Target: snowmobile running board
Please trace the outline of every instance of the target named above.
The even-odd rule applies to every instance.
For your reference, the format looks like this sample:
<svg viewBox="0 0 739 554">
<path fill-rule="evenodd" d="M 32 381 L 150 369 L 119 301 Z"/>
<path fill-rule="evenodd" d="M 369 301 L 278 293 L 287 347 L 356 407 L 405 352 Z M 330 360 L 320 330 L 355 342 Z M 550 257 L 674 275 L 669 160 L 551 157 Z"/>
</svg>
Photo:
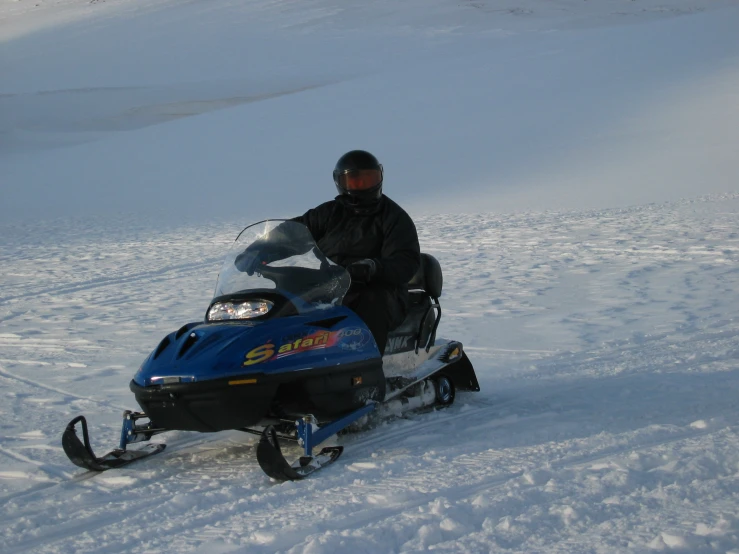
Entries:
<svg viewBox="0 0 739 554">
<path fill-rule="evenodd" d="M 304 448 L 304 455 L 291 465 L 287 461 L 282 453 L 274 426 L 270 425 L 264 429 L 257 447 L 257 461 L 264 472 L 270 477 L 279 481 L 288 481 L 299 480 L 332 463 L 343 453 L 343 446 L 336 446 L 324 447 L 319 454 L 313 456 L 312 452 L 314 444 L 319 444 L 334 434 L 340 431 L 375 409 L 377 403 L 371 403 L 322 427 L 318 427 L 313 416 L 307 415 L 296 422 L 298 441 Z"/>
</svg>

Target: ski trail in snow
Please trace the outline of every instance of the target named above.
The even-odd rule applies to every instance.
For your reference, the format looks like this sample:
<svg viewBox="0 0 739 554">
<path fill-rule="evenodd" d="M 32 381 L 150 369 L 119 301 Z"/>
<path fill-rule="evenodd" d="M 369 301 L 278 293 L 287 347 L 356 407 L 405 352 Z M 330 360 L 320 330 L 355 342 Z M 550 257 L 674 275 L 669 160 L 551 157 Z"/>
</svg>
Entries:
<svg viewBox="0 0 739 554">
<path fill-rule="evenodd" d="M 7 303 L 11 301 L 46 294 L 52 295 L 67 294 L 102 287 L 143 282 L 148 284 L 177 277 L 196 272 L 205 268 L 212 269 L 221 258 L 213 258 L 196 263 L 165 267 L 161 269 L 113 278 L 109 277 L 102 277 L 54 288 L 32 289 L 20 295 L 0 297 L 0 303 Z"/>
<path fill-rule="evenodd" d="M 40 546 L 47 548 L 52 546 L 56 543 L 64 540 L 70 536 L 77 536 L 92 532 L 94 533 L 97 529 L 114 526 L 120 519 L 120 514 L 105 511 L 105 500 L 100 507 L 95 511 L 99 514 L 95 519 L 78 522 L 71 520 L 64 524 L 59 532 L 52 537 L 44 537 L 26 540 L 19 544 L 11 547 L 3 551 L 9 554 L 14 553 L 23 553 Z M 137 510 L 144 512 L 156 507 L 159 503 L 157 499 L 147 501 L 142 498 L 137 501 L 132 503 L 128 506 L 132 510 Z M 110 552 L 116 551 L 114 550 L 107 550 Z"/>
<path fill-rule="evenodd" d="M 203 446 L 212 443 L 217 445 L 210 450 L 217 451 L 223 450 L 224 445 L 228 443 L 228 437 L 222 435 L 226 433 L 206 434 L 183 432 L 179 433 L 173 432 L 165 436 L 167 448 L 155 457 L 170 458 L 181 457 L 189 448 L 201 452 L 208 451 Z M 6 501 L 12 499 L 23 498 L 27 500 L 31 498 L 43 489 L 49 489 L 53 487 L 60 487 L 65 488 L 69 485 L 95 479 L 103 480 L 121 470 L 109 470 L 105 472 L 88 471 L 70 465 L 63 470 L 53 467 L 49 467 L 49 473 L 61 478 L 50 483 L 46 483 L 36 488 L 0 497 L 0 500 Z M 46 465 L 32 459 L 13 452 L 0 446 L 0 451 L 16 459 L 41 467 Z M 152 463 L 153 459 L 138 461 L 135 467 L 145 471 L 147 464 Z M 44 494 L 50 494 L 54 491 L 44 490 Z M 119 445 L 111 443 L 109 449 Z M 102 489 L 109 490 L 100 485 L 96 485 Z M 100 450 L 96 455 L 100 455 L 104 452 Z M 253 443 L 247 446 L 253 449 Z M 136 445 L 129 448 L 136 449 Z M 152 443 L 157 442 L 155 438 Z M 0 441 L 4 440 L 0 436 Z M 158 461 L 155 465 L 162 462 Z"/>
<path fill-rule="evenodd" d="M 4 454 L 9 457 L 13 458 L 26 463 L 33 464 L 47 473 L 52 477 L 59 479 L 68 478 L 70 474 L 48 464 L 42 463 L 22 455 L 10 449 L 6 448 L 0 444 L 0 453 Z"/>
<path fill-rule="evenodd" d="M 337 532 L 346 529 L 364 526 L 370 523 L 377 524 L 389 523 L 395 520 L 398 516 L 428 504 L 440 497 L 453 499 L 474 496 L 499 488 L 515 480 L 522 479 L 533 484 L 542 480 L 542 475 L 549 477 L 555 472 L 610 459 L 624 451 L 621 447 L 587 455 L 578 455 L 541 467 L 534 463 L 529 463 L 519 470 L 486 478 L 472 484 L 458 485 L 451 483 L 445 486 L 435 479 L 437 486 L 431 490 L 417 494 L 412 500 L 398 502 L 393 500 L 393 494 L 387 491 L 395 486 L 408 484 L 406 480 L 390 478 L 375 487 L 360 485 L 352 490 L 351 495 L 375 496 L 379 505 L 345 515 L 332 518 L 330 522 L 323 522 L 322 532 Z M 706 432 L 685 432 L 667 439 L 654 439 L 629 445 L 631 454 L 652 448 L 710 434 Z M 295 531 L 288 533 L 281 533 L 275 542 L 270 542 L 269 547 L 280 550 L 298 544 L 305 544 L 308 538 L 316 532 L 312 528 L 304 531 Z M 487 461 L 494 462 L 496 456 L 490 456 L 488 460 L 478 458 L 471 466 L 476 467 Z M 385 497 L 389 500 L 393 507 L 383 507 Z M 430 481 L 443 475 L 429 475 Z"/>
<path fill-rule="evenodd" d="M 127 409 L 126 407 L 113 404 L 107 401 L 101 401 L 91 397 L 78 395 L 65 390 L 43 384 L 36 381 L 12 374 L 0 366 L 0 375 L 8 379 L 12 379 L 24 383 L 33 387 L 49 391 L 61 395 L 66 398 L 72 398 L 103 406 L 107 408 L 116 408 L 122 412 Z"/>
<path fill-rule="evenodd" d="M 197 263 L 169 266 L 152 271 L 147 271 L 135 274 L 118 277 L 102 277 L 58 287 L 33 289 L 18 295 L 12 296 L 0 297 L 0 304 L 6 303 L 40 295 L 63 295 L 102 287 L 134 284 L 143 282 L 148 286 L 155 283 L 185 276 L 199 272 L 204 269 L 212 269 L 222 258 L 209 258 Z"/>
</svg>

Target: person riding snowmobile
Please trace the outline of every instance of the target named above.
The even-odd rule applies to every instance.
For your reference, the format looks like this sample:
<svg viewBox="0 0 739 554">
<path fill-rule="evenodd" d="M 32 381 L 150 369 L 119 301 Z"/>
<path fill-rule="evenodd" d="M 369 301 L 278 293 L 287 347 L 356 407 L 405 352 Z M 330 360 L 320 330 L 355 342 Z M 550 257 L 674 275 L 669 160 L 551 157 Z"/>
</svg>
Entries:
<svg viewBox="0 0 739 554">
<path fill-rule="evenodd" d="M 383 194 L 383 168 L 374 155 L 362 150 L 352 150 L 340 157 L 332 173 L 338 194 L 335 199 L 322 204 L 293 219 L 307 227 L 321 251 L 333 262 L 347 269 L 352 279 L 352 284 L 342 303 L 363 319 L 373 334 L 380 353 L 384 353 L 389 332 L 401 324 L 408 310 L 408 283 L 420 267 L 421 261 L 419 243 L 415 226 L 411 218 L 399 205 Z M 256 248 L 239 256 L 235 262 L 238 268 L 251 274 L 262 260 Z"/>
</svg>

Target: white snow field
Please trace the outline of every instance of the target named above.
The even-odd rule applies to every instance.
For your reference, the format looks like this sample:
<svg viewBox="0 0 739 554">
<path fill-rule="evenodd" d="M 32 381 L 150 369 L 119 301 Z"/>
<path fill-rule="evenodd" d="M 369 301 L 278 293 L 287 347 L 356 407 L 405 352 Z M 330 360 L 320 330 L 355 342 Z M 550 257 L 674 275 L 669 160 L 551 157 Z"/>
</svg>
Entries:
<svg viewBox="0 0 739 554">
<path fill-rule="evenodd" d="M 0 552 L 384 553 L 398 552 L 658 552 L 739 554 L 739 122 L 739 2 L 723 0 L 458 1 L 0 0 Z M 295 215 L 333 196 L 330 171 L 338 155 L 356 146 L 375 152 L 386 167 L 386 193 L 414 214 L 423 250 L 441 260 L 445 280 L 440 336 L 462 340 L 479 377 L 481 393 L 460 393 L 451 408 L 406 416 L 335 440 L 346 448 L 338 462 L 302 482 L 277 483 L 266 477 L 255 462 L 255 437 L 234 431 L 214 434 L 171 432 L 152 439 L 168 445 L 161 455 L 97 475 L 72 466 L 62 451 L 60 436 L 70 418 L 86 414 L 97 454 L 117 446 L 122 410 L 138 408 L 127 386 L 137 367 L 165 334 L 204 315 L 225 250 L 244 225 L 263 218 Z"/>
</svg>

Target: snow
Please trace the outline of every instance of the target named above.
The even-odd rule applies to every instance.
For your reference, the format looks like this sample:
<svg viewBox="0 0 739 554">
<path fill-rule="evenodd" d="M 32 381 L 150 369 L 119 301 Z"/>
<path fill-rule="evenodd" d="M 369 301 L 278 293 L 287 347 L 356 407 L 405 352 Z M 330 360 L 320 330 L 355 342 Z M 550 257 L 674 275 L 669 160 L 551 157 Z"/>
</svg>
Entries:
<svg viewBox="0 0 739 554">
<path fill-rule="evenodd" d="M 5 552 L 589 552 L 739 552 L 739 372 L 739 248 L 737 179 L 739 136 L 739 7 L 736 2 L 691 0 L 474 2 L 317 0 L 309 2 L 0 0 L 0 173 L 0 527 L 0 551 Z M 175 432 L 158 436 L 168 449 L 135 465 L 97 475 L 73 467 L 61 450 L 60 435 L 68 420 L 85 413 L 98 454 L 117 445 L 121 410 L 136 408 L 127 382 L 162 335 L 204 315 L 226 248 L 243 226 L 259 218 L 294 215 L 332 196 L 329 173 L 337 156 L 355 146 L 375 151 L 386 167 L 386 192 L 413 213 L 423 249 L 441 260 L 445 279 L 440 336 L 462 340 L 479 377 L 481 393 L 461 393 L 449 409 L 413 415 L 337 439 L 346 449 L 335 465 L 300 483 L 273 483 L 256 466 L 254 437 L 233 431 L 214 434 Z"/>
<path fill-rule="evenodd" d="M 616 207 L 733 190 L 739 125 L 735 2 L 682 0 L 668 8 L 654 2 L 533 2 L 524 10 L 519 3 L 427 1 L 420 2 L 317 0 L 301 8 L 290 2 L 152 2 L 111 1 L 94 5 L 70 1 L 58 6 L 59 18 L 77 17 L 76 22 L 44 28 L 58 8 L 45 3 L 5 21 L 0 94 L 0 169 L 8 183 L 0 213 L 6 220 L 134 212 L 171 220 L 237 217 L 251 220 L 298 213 L 325 198 L 333 161 L 350 147 L 364 147 L 376 153 L 394 179 L 393 198 L 421 213 L 475 212 Z M 453 183 L 464 183 L 468 194 L 458 195 Z M 282 187 L 279 199 L 270 193 L 273 182 Z"/>
</svg>

